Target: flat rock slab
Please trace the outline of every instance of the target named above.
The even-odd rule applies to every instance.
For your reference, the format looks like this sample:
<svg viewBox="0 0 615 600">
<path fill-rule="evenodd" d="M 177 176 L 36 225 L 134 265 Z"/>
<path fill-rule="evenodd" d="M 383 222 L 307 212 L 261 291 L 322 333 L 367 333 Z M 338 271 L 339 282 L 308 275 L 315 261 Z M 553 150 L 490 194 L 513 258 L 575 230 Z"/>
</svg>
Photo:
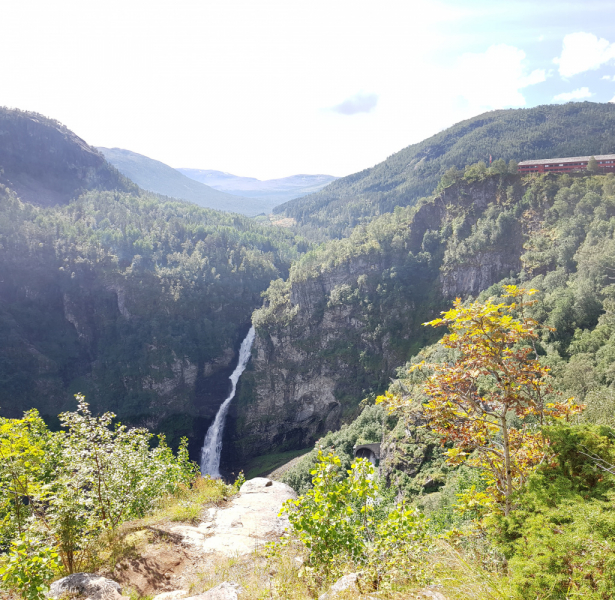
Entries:
<svg viewBox="0 0 615 600">
<path fill-rule="evenodd" d="M 237 497 L 230 502 L 228 507 L 208 510 L 209 519 L 197 527 L 187 526 L 176 526 L 171 528 L 171 532 L 182 535 L 183 541 L 207 553 L 218 553 L 228 556 L 246 555 L 271 540 L 279 538 L 288 526 L 288 519 L 277 516 L 284 502 L 297 497 L 295 491 L 285 484 L 265 478 L 255 478 L 243 484 Z"/>
</svg>

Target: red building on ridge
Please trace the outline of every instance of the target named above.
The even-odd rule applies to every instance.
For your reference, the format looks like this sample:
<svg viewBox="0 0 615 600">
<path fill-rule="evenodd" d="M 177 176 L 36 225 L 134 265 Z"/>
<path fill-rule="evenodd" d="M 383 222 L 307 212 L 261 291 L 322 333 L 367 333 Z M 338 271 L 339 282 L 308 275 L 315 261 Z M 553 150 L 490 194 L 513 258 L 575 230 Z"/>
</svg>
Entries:
<svg viewBox="0 0 615 600">
<path fill-rule="evenodd" d="M 535 160 L 529 160 L 518 163 L 518 173 L 538 173 L 553 172 L 560 173 L 586 170 L 590 156 L 578 157 L 559 158 Z M 599 169 L 603 172 L 615 172 L 615 154 L 599 155 L 594 156 L 598 164 Z"/>
</svg>

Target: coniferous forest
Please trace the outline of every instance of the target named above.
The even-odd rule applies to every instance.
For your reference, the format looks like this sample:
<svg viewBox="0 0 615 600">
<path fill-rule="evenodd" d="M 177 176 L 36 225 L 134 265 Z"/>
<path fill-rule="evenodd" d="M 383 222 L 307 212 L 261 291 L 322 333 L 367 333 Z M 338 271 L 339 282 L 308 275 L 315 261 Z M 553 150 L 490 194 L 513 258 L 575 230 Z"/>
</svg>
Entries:
<svg viewBox="0 0 615 600">
<path fill-rule="evenodd" d="M 9 142 L 0 149 L 0 587 L 3 598 L 43 599 L 53 581 L 74 573 L 92 573 L 121 581 L 133 598 L 151 597 L 171 586 L 163 568 L 158 583 L 136 583 L 125 575 L 143 560 L 156 572 L 154 548 L 190 555 L 176 575 L 189 598 L 223 581 L 241 585 L 240 598 L 317 598 L 347 575 L 353 582 L 347 597 L 422 598 L 608 599 L 615 595 L 615 175 L 596 167 L 568 174 L 518 174 L 518 160 L 613 153 L 615 104 L 584 103 L 485 113 L 397 153 L 374 168 L 337 180 L 318 192 L 276 207 L 273 215 L 252 218 L 146 192 L 115 170 L 98 152 L 59 123 L 32 113 L 0 109 L 0 124 Z M 185 530 L 215 531 L 215 516 L 254 491 L 262 475 L 290 494 L 280 510 L 285 527 L 244 557 L 206 558 L 180 537 Z M 242 342 L 253 324 L 256 337 L 222 436 L 221 479 L 213 479 L 199 469 L 203 439 L 228 393 Z M 355 447 L 370 444 L 378 450 L 361 456 Z"/>
</svg>

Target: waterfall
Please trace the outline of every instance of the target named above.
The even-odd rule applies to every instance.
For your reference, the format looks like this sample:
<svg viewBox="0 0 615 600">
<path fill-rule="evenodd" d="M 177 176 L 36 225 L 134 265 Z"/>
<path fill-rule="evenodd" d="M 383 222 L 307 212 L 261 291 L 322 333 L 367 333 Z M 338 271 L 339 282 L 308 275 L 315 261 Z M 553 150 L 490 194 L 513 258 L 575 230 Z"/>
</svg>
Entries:
<svg viewBox="0 0 615 600">
<path fill-rule="evenodd" d="M 230 376 L 232 384 L 232 388 L 229 395 L 220 407 L 214 421 L 207 431 L 201 451 L 201 471 L 202 475 L 208 475 L 214 478 L 221 478 L 219 469 L 222 446 L 222 436 L 226 417 L 230 403 L 235 396 L 237 383 L 239 379 L 246 367 L 251 355 L 251 349 L 255 336 L 255 330 L 253 325 L 240 346 L 238 365 Z"/>
</svg>

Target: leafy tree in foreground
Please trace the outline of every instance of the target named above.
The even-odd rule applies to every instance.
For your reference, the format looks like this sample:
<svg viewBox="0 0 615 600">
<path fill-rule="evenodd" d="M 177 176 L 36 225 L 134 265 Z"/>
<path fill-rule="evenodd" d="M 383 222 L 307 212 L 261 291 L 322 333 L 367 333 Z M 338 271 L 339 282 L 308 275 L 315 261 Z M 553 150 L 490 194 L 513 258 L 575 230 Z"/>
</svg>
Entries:
<svg viewBox="0 0 615 600">
<path fill-rule="evenodd" d="M 467 463 L 482 470 L 488 484 L 486 503 L 497 503 L 507 516 L 511 510 L 513 493 L 521 487 L 528 475 L 544 458 L 549 447 L 539 428 L 542 424 L 570 416 L 581 409 L 571 401 L 548 401 L 553 392 L 548 371 L 537 359 L 535 347 L 541 325 L 525 315 L 523 310 L 533 303 L 522 299 L 526 295 L 533 295 L 535 291 L 505 285 L 506 296 L 512 302 L 495 304 L 489 299 L 486 303 L 474 302 L 465 307 L 458 298 L 452 309 L 443 313 L 443 317 L 426 323 L 434 327 L 449 326 L 450 333 L 444 336 L 440 343 L 452 351 L 454 358 L 452 363 L 426 365 L 423 361 L 412 369 L 429 369 L 431 373 L 424 384 L 423 390 L 430 400 L 422 406 L 427 425 L 442 436 L 442 442 L 452 442 L 453 447 L 448 450 L 449 462 L 453 464 Z M 381 399 L 392 401 L 393 406 L 406 402 L 389 394 Z"/>
<path fill-rule="evenodd" d="M 59 415 L 66 431 L 50 432 L 36 411 L 30 411 L 21 419 L 0 419 L 0 547 L 12 548 L 8 555 L 0 557 L 0 573 L 4 587 L 17 590 L 26 585 L 44 587 L 43 581 L 33 577 L 37 569 L 49 574 L 61 563 L 63 571 L 71 573 L 86 566 L 101 535 L 114 530 L 123 522 L 142 517 L 155 508 L 162 498 L 190 484 L 195 479 L 196 467 L 188 458 L 185 439 L 181 444 L 176 457 L 160 435 L 156 447 L 151 447 L 152 434 L 143 429 L 129 429 L 122 425 L 112 426 L 114 414 L 106 413 L 99 417 L 93 417 L 83 396 L 77 396 L 79 410 Z"/>
</svg>

